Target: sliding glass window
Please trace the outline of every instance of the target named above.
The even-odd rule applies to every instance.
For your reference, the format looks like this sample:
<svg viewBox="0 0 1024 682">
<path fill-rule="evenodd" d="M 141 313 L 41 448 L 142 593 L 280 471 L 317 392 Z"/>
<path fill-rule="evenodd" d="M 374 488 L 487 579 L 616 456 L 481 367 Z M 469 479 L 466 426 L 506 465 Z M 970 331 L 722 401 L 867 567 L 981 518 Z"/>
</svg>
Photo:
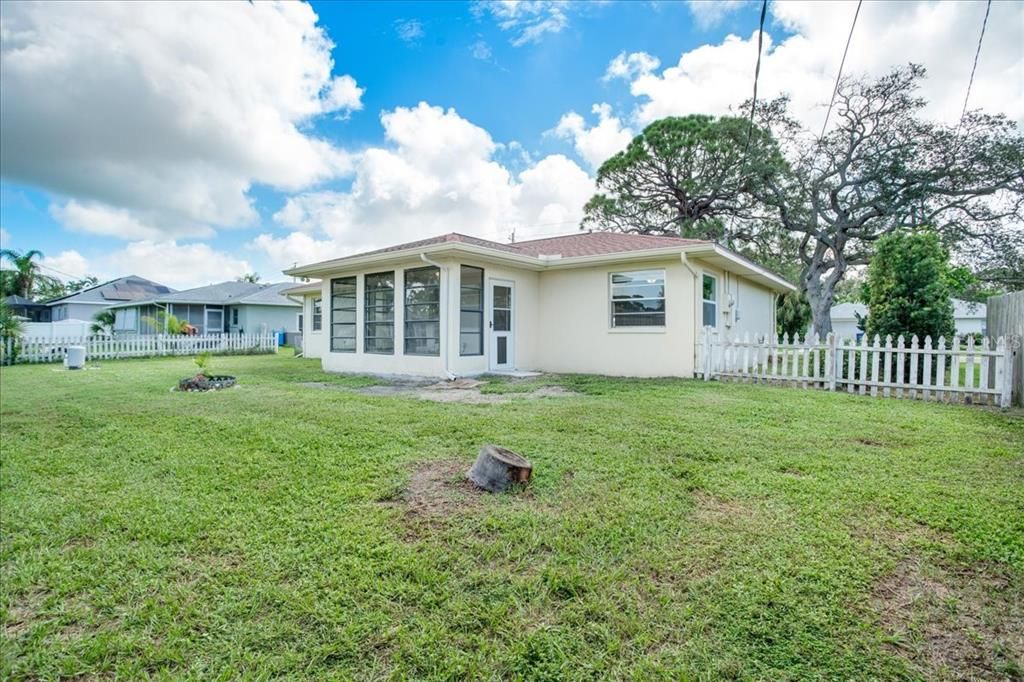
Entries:
<svg viewBox="0 0 1024 682">
<path fill-rule="evenodd" d="M 462 265 L 460 271 L 460 356 L 478 356 L 483 354 L 484 288 L 484 269 Z"/>
<path fill-rule="evenodd" d="M 367 274 L 364 281 L 364 353 L 394 354 L 394 327 L 395 281 L 394 272 Z"/>
<path fill-rule="evenodd" d="M 612 328 L 629 327 L 665 327 L 665 270 L 649 270 L 643 271 L 611 273 L 611 324 Z"/>
<path fill-rule="evenodd" d="M 356 352 L 356 341 L 357 291 L 356 276 L 343 278 L 331 279 L 331 352 Z"/>
<path fill-rule="evenodd" d="M 437 267 L 416 268 L 404 271 L 405 312 L 404 317 L 404 354 L 409 355 L 421 355 L 436 356 L 440 354 L 440 307 L 439 302 L 440 272 Z"/>
</svg>

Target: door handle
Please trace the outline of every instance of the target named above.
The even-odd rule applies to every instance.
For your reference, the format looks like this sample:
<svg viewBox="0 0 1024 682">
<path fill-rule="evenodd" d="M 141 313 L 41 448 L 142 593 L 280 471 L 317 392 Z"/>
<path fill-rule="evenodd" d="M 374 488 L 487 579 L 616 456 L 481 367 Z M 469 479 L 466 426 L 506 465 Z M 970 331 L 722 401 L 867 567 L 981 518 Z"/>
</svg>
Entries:
<svg viewBox="0 0 1024 682">
<path fill-rule="evenodd" d="M 488 324 L 490 329 L 493 329 L 493 320 L 490 320 Z"/>
</svg>

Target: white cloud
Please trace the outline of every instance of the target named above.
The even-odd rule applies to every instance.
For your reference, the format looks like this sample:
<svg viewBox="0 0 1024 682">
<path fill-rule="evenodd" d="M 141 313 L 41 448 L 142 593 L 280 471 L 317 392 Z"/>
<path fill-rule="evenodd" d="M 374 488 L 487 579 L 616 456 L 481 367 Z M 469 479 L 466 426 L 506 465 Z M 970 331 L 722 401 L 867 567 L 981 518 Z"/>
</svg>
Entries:
<svg viewBox="0 0 1024 682">
<path fill-rule="evenodd" d="M 111 278 L 127 274 L 136 274 L 172 287 L 182 289 L 234 279 L 252 270 L 249 262 L 219 251 L 204 243 L 194 243 L 180 244 L 174 240 L 160 242 L 147 240 L 128 243 L 124 248 L 111 253 L 96 260 L 97 269 Z"/>
<path fill-rule="evenodd" d="M 340 243 L 330 240 L 319 240 L 303 232 L 294 232 L 279 238 L 271 234 L 261 234 L 247 244 L 247 248 L 261 252 L 278 271 L 298 265 L 339 257 L 352 253 L 353 249 L 347 249 Z M 277 276 L 276 271 L 272 278 Z"/>
<path fill-rule="evenodd" d="M 573 5 L 557 0 L 498 0 L 490 2 L 478 2 L 474 7 L 474 12 L 479 16 L 488 11 L 497 21 L 499 28 L 503 31 L 512 32 L 511 45 L 518 47 L 533 42 L 538 42 L 548 33 L 557 34 L 567 27 L 569 23 L 566 11 Z"/>
<path fill-rule="evenodd" d="M 633 137 L 633 131 L 628 127 L 623 125 L 620 119 L 612 115 L 610 105 L 606 103 L 593 105 L 592 111 L 598 116 L 598 124 L 588 128 L 582 116 L 572 111 L 562 116 L 554 132 L 559 137 L 572 140 L 576 151 L 593 169 L 597 169 L 603 162 L 626 147 Z"/>
<path fill-rule="evenodd" d="M 350 171 L 350 155 L 307 132 L 306 126 L 316 115 L 343 115 L 361 108 L 362 90 L 350 75 L 333 75 L 332 46 L 309 5 L 302 3 L 73 3 L 6 3 L 0 21 L 3 39 L 0 64 L 3 110 L 0 120 L 0 157 L 5 177 L 49 190 L 92 209 L 125 214 L 119 220 L 136 222 L 124 236 L 134 238 L 151 229 L 163 236 L 180 236 L 177 225 L 233 226 L 253 223 L 257 216 L 247 193 L 254 182 L 293 192 Z"/>
<path fill-rule="evenodd" d="M 126 244 L 123 248 L 88 258 L 75 250 L 67 250 L 53 257 L 45 257 L 40 261 L 43 266 L 52 269 L 50 273 L 59 272 L 62 279 L 78 278 L 87 275 L 93 275 L 104 281 L 131 274 L 135 274 L 178 289 L 184 289 L 234 279 L 254 269 L 248 261 L 216 249 L 205 243 L 180 243 L 174 240 L 141 240 Z M 267 279 L 272 282 L 280 272 L 272 272 Z"/>
<path fill-rule="evenodd" d="M 415 43 L 425 35 L 421 21 L 415 20 L 399 20 L 395 22 L 395 29 L 399 38 L 405 42 L 410 43 Z"/>
<path fill-rule="evenodd" d="M 518 144 L 499 145 L 482 129 L 461 117 L 455 110 L 421 104 L 411 108 L 399 107 L 381 115 L 388 146 L 367 149 L 357 161 L 354 182 L 348 192 L 326 191 L 305 193 L 291 197 L 274 216 L 275 222 L 295 232 L 280 240 L 267 236 L 253 245 L 267 251 L 288 245 L 296 253 L 287 257 L 298 261 L 297 255 L 308 253 L 313 261 L 325 258 L 322 237 L 336 244 L 335 253 L 348 253 L 455 231 L 503 241 L 515 225 L 519 239 L 550 230 L 550 223 L 562 223 L 569 232 L 582 216 L 582 207 L 594 192 L 593 179 L 575 163 L 562 155 L 547 156 L 516 175 L 495 158 L 501 153 L 522 151 Z"/>
<path fill-rule="evenodd" d="M 88 261 L 77 250 L 65 250 L 54 256 L 44 256 L 39 262 L 48 275 L 52 275 L 64 280 L 73 279 L 79 279 L 91 274 Z"/>
<path fill-rule="evenodd" d="M 62 205 L 52 204 L 49 209 L 51 216 L 66 228 L 74 231 L 129 240 L 150 239 L 159 239 L 166 234 L 177 236 L 208 237 L 214 233 L 209 227 L 201 224 L 169 224 L 162 230 L 138 218 L 138 213 L 93 202 L 83 203 L 76 200 L 71 200 Z"/>
<path fill-rule="evenodd" d="M 652 72 L 660 66 L 660 59 L 644 52 L 629 53 L 622 52 L 609 63 L 603 80 L 608 81 L 618 78 L 630 80 Z"/>
<path fill-rule="evenodd" d="M 489 44 L 485 41 L 481 39 L 473 43 L 470 47 L 470 52 L 474 59 L 485 61 L 489 60 L 492 56 L 492 50 Z"/>
<path fill-rule="evenodd" d="M 11 237 L 11 235 L 6 229 L 0 228 L 0 248 L 9 248 Z"/>
<path fill-rule="evenodd" d="M 910 61 L 924 65 L 930 73 L 920 93 L 930 102 L 929 115 L 953 123 L 960 115 L 985 7 L 981 2 L 939 3 L 865 3 L 861 10 L 845 67 L 845 73 L 877 75 Z M 852 3 L 787 2 L 770 4 L 774 19 L 794 34 L 777 44 L 766 31 L 758 96 L 765 99 L 789 92 L 794 112 L 814 131 L 822 124 L 856 5 Z M 751 96 L 756 49 L 756 32 L 746 39 L 731 34 L 718 44 L 703 45 L 683 54 L 677 64 L 657 73 L 652 71 L 631 77 L 630 92 L 642 101 L 634 115 L 640 125 L 668 115 L 699 113 L 722 114 Z M 969 106 L 1003 113 L 1020 122 L 1024 120 L 1024 57 L 1020 49 L 1020 26 L 1024 25 L 1024 3 L 993 3 Z"/>
<path fill-rule="evenodd" d="M 699 27 L 705 29 L 715 26 L 727 16 L 749 2 L 749 0 L 687 0 L 688 8 L 695 18 Z"/>
</svg>

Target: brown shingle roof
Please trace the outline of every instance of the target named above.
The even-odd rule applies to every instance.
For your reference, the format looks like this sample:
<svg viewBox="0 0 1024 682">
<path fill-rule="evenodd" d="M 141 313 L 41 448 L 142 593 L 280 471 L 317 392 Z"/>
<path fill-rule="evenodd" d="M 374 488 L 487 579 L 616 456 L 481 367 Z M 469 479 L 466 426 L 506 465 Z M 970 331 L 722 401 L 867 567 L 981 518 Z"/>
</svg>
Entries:
<svg viewBox="0 0 1024 682">
<path fill-rule="evenodd" d="M 483 247 L 497 249 L 516 253 L 517 251 L 509 245 L 453 232 L 421 240 L 399 244 L 353 255 L 353 257 L 360 257 L 387 253 L 428 246 L 441 243 L 449 243 L 453 242 L 470 244 Z"/>
<path fill-rule="evenodd" d="M 602 232 L 595 232 L 559 236 L 520 242 L 511 245 L 516 251 L 525 255 L 537 256 L 546 255 L 560 255 L 565 258 L 581 256 L 600 255 L 661 248 L 680 247 L 708 242 L 669 236 L 663 236 Z"/>
</svg>

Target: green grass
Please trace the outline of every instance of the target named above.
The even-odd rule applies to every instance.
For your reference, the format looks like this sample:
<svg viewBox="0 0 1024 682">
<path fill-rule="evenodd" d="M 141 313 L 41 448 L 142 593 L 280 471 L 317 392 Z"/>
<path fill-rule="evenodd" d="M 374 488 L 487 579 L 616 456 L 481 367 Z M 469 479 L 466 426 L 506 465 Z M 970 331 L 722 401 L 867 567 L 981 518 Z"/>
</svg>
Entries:
<svg viewBox="0 0 1024 682">
<path fill-rule="evenodd" d="M 213 372 L 238 375 L 238 388 L 201 395 L 168 391 L 195 368 L 187 357 L 102 363 L 99 369 L 68 373 L 53 366 L 18 366 L 0 369 L 0 598 L 4 627 L 0 645 L 0 678 L 114 675 L 121 677 L 411 679 L 820 679 L 1010 677 L 1024 674 L 1014 627 L 1024 621 L 1024 418 L 995 410 L 716 382 L 575 377 L 492 383 L 488 391 L 510 393 L 557 382 L 583 395 L 489 404 L 445 404 L 352 391 L 373 379 L 323 375 L 317 361 L 251 356 L 213 359 Z M 421 462 L 458 460 L 464 469 L 487 441 L 516 449 L 534 461 L 535 481 L 526 491 L 496 496 L 467 494 L 448 473 L 428 510 L 407 508 L 404 488 Z M 976 648 L 977 656 L 934 661 L 935 627 Z M 936 599 L 911 598 L 917 580 Z"/>
</svg>

